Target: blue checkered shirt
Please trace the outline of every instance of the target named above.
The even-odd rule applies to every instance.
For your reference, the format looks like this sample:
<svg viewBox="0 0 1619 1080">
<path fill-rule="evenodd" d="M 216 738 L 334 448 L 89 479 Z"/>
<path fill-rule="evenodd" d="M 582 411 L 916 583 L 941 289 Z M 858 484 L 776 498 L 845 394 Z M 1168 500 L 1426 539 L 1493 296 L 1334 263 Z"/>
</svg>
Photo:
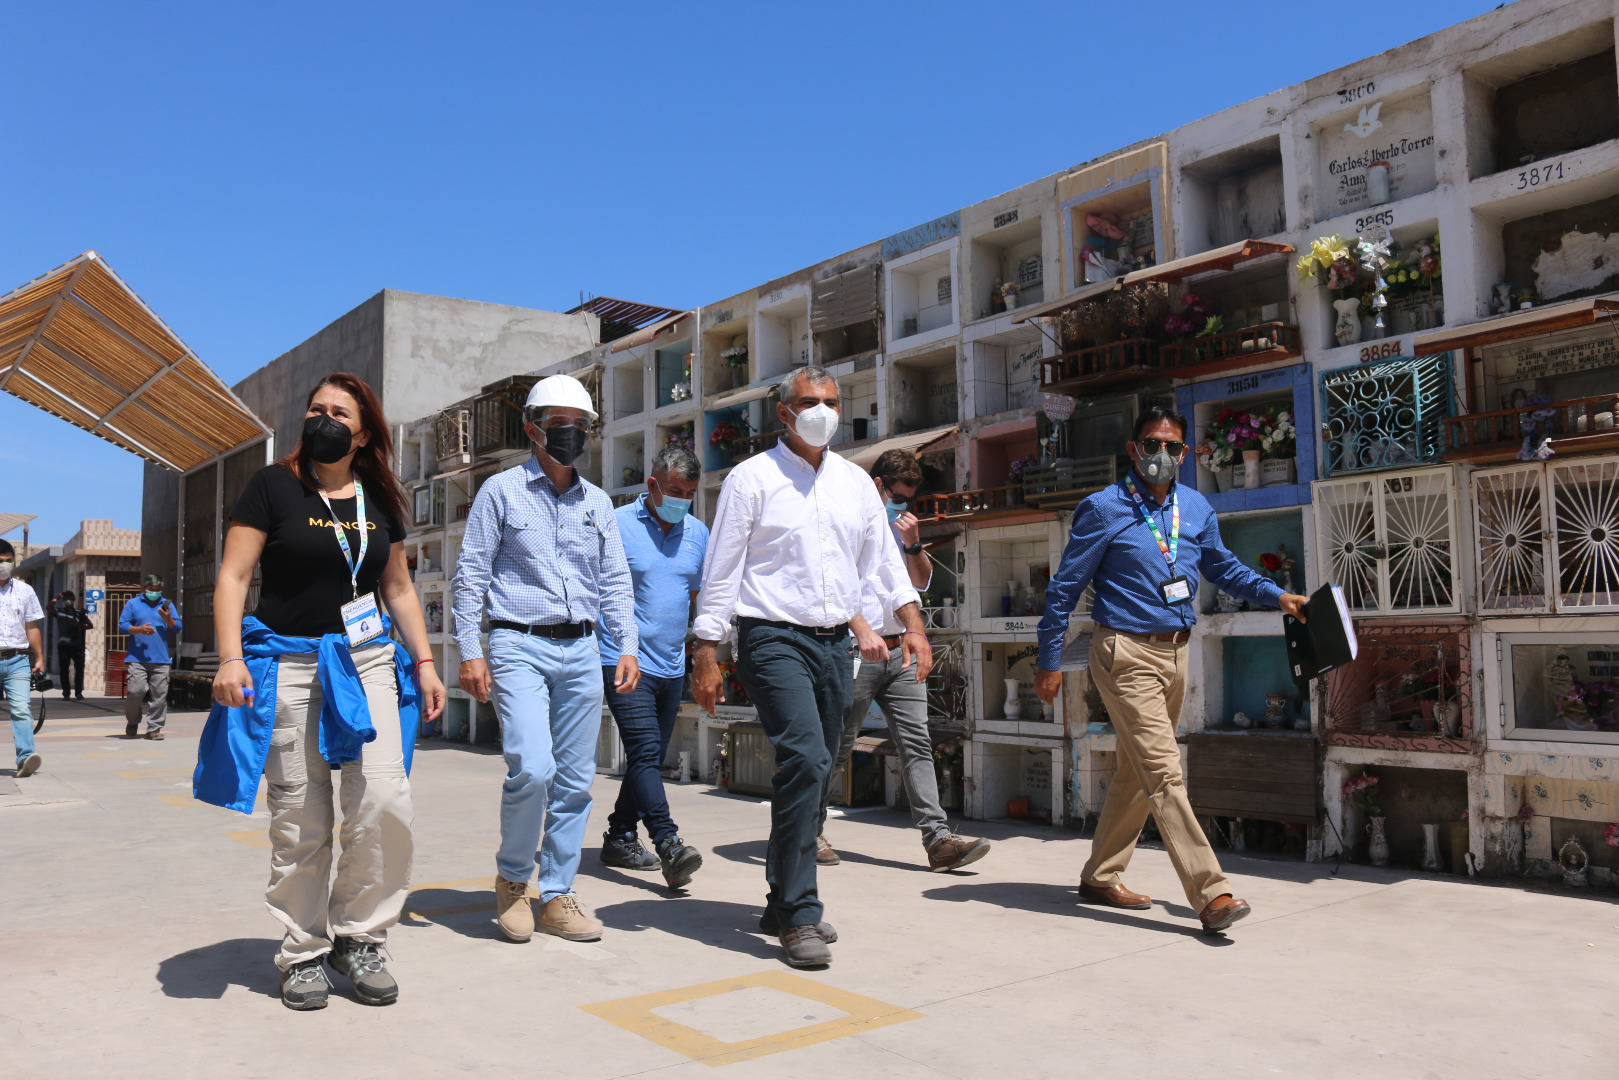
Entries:
<svg viewBox="0 0 1619 1080">
<path fill-rule="evenodd" d="M 602 621 L 631 656 L 639 646 L 632 581 L 611 500 L 604 492 L 575 473 L 575 483 L 560 494 L 532 456 L 522 464 L 495 475 L 482 486 L 470 511 L 453 581 L 453 612 L 456 640 L 463 661 L 483 657 L 479 622 L 486 603 L 489 618 L 527 624 Z"/>
</svg>

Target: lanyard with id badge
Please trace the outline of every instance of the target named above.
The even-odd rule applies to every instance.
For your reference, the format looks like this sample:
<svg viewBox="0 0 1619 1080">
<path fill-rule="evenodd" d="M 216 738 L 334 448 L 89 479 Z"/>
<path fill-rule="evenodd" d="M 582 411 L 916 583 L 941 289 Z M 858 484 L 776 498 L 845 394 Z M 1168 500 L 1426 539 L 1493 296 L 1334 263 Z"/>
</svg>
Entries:
<svg viewBox="0 0 1619 1080">
<path fill-rule="evenodd" d="M 1172 514 L 1171 533 L 1167 542 L 1153 514 L 1148 510 L 1132 476 L 1127 474 L 1125 479 L 1128 492 L 1140 511 L 1168 566 L 1171 576 L 1159 585 L 1161 597 L 1167 606 L 1190 602 L 1193 594 L 1187 576 L 1174 574 L 1180 531 L 1180 513 L 1178 503 L 1178 493 L 1171 494 L 1169 504 Z"/>
<path fill-rule="evenodd" d="M 358 558 L 354 558 L 344 530 L 325 490 L 320 488 L 319 494 L 326 505 L 342 553 L 351 570 L 351 589 L 354 599 L 342 606 L 341 612 L 350 647 L 358 647 L 380 636 L 384 629 L 374 593 L 359 596 L 357 589 L 358 574 L 368 550 L 369 535 L 362 484 L 356 476 L 354 480 L 357 524 L 361 537 Z"/>
</svg>

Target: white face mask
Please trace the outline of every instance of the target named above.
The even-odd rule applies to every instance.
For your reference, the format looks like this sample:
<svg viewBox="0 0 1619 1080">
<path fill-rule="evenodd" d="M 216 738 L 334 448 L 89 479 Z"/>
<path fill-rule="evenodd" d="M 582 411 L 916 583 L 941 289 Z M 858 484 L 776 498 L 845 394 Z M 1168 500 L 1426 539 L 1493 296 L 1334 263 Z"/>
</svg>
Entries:
<svg viewBox="0 0 1619 1080">
<path fill-rule="evenodd" d="M 0 582 L 5 582 L 11 578 L 14 567 L 14 563 L 10 560 L 0 561 Z"/>
<path fill-rule="evenodd" d="M 812 446 L 818 448 L 825 447 L 835 434 L 839 425 L 839 415 L 836 410 L 824 403 L 819 403 L 795 415 L 795 430 L 799 437 Z"/>
</svg>

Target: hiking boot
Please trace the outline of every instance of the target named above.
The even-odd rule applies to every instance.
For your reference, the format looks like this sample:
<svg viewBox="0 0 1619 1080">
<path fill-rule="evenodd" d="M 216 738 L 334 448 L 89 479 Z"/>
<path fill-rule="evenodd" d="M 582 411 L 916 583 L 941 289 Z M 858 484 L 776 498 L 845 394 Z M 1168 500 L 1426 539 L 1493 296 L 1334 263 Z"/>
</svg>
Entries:
<svg viewBox="0 0 1619 1080">
<path fill-rule="evenodd" d="M 658 868 L 661 862 L 642 846 L 637 836 L 633 835 L 626 838 L 615 838 L 609 833 L 604 833 L 604 840 L 601 852 L 601 860 L 604 866 L 634 871 L 650 871 Z"/>
<path fill-rule="evenodd" d="M 387 969 L 378 945 L 349 938 L 338 936 L 326 960 L 333 971 L 351 980 L 357 1001 L 370 1005 L 388 1005 L 398 999 L 398 984 Z"/>
<path fill-rule="evenodd" d="M 18 763 L 15 773 L 16 778 L 22 778 L 30 776 L 38 770 L 42 763 L 42 757 L 37 753 L 33 753 Z"/>
<path fill-rule="evenodd" d="M 703 860 L 701 853 L 696 849 L 684 843 L 677 834 L 666 838 L 657 845 L 658 855 L 668 887 L 672 889 L 682 889 L 689 883 L 697 870 L 701 868 Z"/>
<path fill-rule="evenodd" d="M 536 928 L 542 932 L 561 937 L 566 940 L 583 942 L 601 940 L 603 925 L 585 912 L 576 895 L 572 893 L 565 893 L 542 903 Z"/>
<path fill-rule="evenodd" d="M 144 738 L 148 740 L 157 741 L 163 741 L 165 738 L 163 731 L 159 729 L 157 730 L 150 730 L 145 734 Z"/>
<path fill-rule="evenodd" d="M 966 837 L 951 834 L 926 847 L 930 870 L 934 872 L 944 872 L 958 869 L 981 859 L 991 848 L 990 842 L 986 839 Z"/>
<path fill-rule="evenodd" d="M 125 738 L 134 738 L 138 736 L 139 721 L 138 720 L 126 722 L 125 733 Z"/>
<path fill-rule="evenodd" d="M 296 965 L 282 972 L 281 997 L 287 1008 L 300 1011 L 323 1009 L 328 1005 L 329 984 L 320 959 L 316 958 Z"/>
<path fill-rule="evenodd" d="M 495 883 L 497 924 L 498 931 L 506 940 L 516 943 L 528 942 L 534 933 L 535 925 L 533 908 L 527 893 L 527 883 L 509 881 L 498 875 Z"/>
<path fill-rule="evenodd" d="M 824 967 L 830 964 L 832 959 L 831 951 L 815 925 L 787 926 L 781 930 L 779 939 L 786 952 L 787 963 L 795 968 Z"/>
<path fill-rule="evenodd" d="M 818 835 L 816 839 L 816 864 L 822 866 L 838 865 L 841 860 L 839 855 L 823 835 Z"/>
<path fill-rule="evenodd" d="M 773 909 L 767 905 L 758 922 L 760 932 L 774 936 L 779 936 L 780 929 L 777 917 Z M 835 943 L 838 939 L 837 933 L 830 923 L 823 922 L 812 924 L 815 930 L 827 944 Z"/>
</svg>

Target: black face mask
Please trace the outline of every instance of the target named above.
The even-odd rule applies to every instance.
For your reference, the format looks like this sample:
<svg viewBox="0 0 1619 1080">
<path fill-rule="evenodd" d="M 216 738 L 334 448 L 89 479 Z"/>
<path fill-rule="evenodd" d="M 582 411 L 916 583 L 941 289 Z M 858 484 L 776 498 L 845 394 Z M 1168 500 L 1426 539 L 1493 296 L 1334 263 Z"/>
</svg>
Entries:
<svg viewBox="0 0 1619 1080">
<path fill-rule="evenodd" d="M 585 452 L 588 436 L 587 432 L 573 425 L 541 429 L 545 436 L 544 451 L 561 466 L 569 466 Z"/>
<path fill-rule="evenodd" d="M 330 464 L 339 461 L 351 452 L 353 435 L 346 425 L 327 414 L 318 414 L 306 418 L 302 433 L 303 442 L 315 463 Z"/>
</svg>

